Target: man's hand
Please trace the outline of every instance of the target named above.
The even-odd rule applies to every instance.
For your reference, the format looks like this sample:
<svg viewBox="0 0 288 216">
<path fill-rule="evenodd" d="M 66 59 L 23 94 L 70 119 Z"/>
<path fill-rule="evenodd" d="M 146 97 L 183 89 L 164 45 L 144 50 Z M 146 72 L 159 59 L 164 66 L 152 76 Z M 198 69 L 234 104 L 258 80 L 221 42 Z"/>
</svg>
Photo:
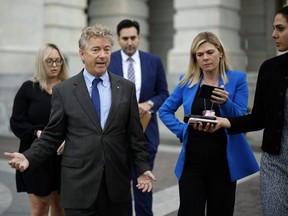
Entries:
<svg viewBox="0 0 288 216">
<path fill-rule="evenodd" d="M 154 176 L 151 171 L 147 171 L 145 172 L 140 176 L 137 178 L 138 185 L 137 183 L 136 187 L 140 190 L 142 190 L 142 192 L 147 192 L 145 191 L 150 192 L 152 190 L 153 186 L 152 182 L 156 180 Z"/>
<path fill-rule="evenodd" d="M 12 167 L 10 168 L 15 168 L 16 170 L 20 170 L 22 172 L 26 170 L 29 166 L 29 162 L 23 154 L 15 152 L 13 153 L 5 152 L 4 154 L 5 156 L 10 158 L 12 160 L 8 161 L 8 164 Z"/>
<path fill-rule="evenodd" d="M 140 103 L 138 104 L 140 119 L 147 111 L 148 113 L 151 109 L 152 108 L 151 105 L 148 104 L 148 102 L 142 102 L 144 103 Z"/>
</svg>

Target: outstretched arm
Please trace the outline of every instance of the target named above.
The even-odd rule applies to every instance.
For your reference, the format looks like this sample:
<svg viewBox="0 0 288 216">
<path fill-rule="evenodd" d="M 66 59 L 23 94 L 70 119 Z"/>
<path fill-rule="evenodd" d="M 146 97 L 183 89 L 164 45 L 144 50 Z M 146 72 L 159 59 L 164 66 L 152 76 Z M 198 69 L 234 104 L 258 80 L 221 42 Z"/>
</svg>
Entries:
<svg viewBox="0 0 288 216">
<path fill-rule="evenodd" d="M 231 127 L 231 123 L 230 122 L 227 118 L 217 117 L 216 118 L 218 122 L 217 124 L 212 124 L 208 123 L 204 126 L 202 123 L 198 124 L 194 123 L 196 124 L 193 125 L 194 129 L 197 129 L 201 131 L 203 130 L 207 132 L 210 132 L 211 133 L 216 131 L 221 128 L 229 128 Z"/>
<path fill-rule="evenodd" d="M 5 156 L 10 158 L 11 160 L 7 163 L 12 167 L 10 168 L 15 168 L 16 170 L 20 170 L 22 172 L 26 170 L 29 166 L 29 162 L 23 154 L 15 152 L 13 153 L 5 152 L 4 154 Z"/>
</svg>

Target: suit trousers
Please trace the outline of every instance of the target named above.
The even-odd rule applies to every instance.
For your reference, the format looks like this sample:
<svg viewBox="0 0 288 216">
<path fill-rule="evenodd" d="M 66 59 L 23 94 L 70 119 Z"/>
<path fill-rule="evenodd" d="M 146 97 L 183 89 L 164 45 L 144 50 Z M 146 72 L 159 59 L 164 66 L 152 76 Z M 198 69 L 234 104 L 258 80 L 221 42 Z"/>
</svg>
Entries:
<svg viewBox="0 0 288 216">
<path fill-rule="evenodd" d="M 121 203 L 113 203 L 110 199 L 108 194 L 106 180 L 105 176 L 105 172 L 104 171 L 101 186 L 98 195 L 95 202 L 93 204 L 90 208 L 86 209 L 66 209 L 65 207 L 65 216 L 117 216 L 127 216 L 128 214 L 128 206 L 129 202 Z"/>
<path fill-rule="evenodd" d="M 186 162 L 179 184 L 180 204 L 178 216 L 233 216 L 235 199 L 236 182 L 231 182 L 226 155 L 200 155 L 196 153 L 192 155 L 189 155 L 189 164 Z"/>
<path fill-rule="evenodd" d="M 132 169 L 132 186 L 134 201 L 135 210 L 136 216 L 153 216 L 152 206 L 153 200 L 153 195 L 152 191 L 150 192 L 144 192 L 144 193 L 136 187 L 137 183 L 137 177 L 135 172 L 132 166 L 131 171 Z M 149 149 L 149 145 L 148 147 L 150 159 L 151 172 L 153 170 L 155 157 L 157 152 L 153 151 L 154 150 Z M 129 208 L 129 212 L 128 216 L 132 216 L 133 214 L 133 208 L 132 203 L 131 201 Z M 152 145 L 153 144 L 148 143 L 148 144 Z"/>
</svg>

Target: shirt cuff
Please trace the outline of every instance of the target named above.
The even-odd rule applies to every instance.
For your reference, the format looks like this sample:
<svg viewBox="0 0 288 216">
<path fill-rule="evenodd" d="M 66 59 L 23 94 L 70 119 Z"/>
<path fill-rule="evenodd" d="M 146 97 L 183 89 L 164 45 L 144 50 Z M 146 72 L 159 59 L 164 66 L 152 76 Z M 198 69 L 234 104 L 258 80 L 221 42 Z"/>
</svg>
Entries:
<svg viewBox="0 0 288 216">
<path fill-rule="evenodd" d="M 154 102 L 150 100 L 147 101 L 147 102 L 151 107 L 152 109 L 154 106 Z"/>
</svg>

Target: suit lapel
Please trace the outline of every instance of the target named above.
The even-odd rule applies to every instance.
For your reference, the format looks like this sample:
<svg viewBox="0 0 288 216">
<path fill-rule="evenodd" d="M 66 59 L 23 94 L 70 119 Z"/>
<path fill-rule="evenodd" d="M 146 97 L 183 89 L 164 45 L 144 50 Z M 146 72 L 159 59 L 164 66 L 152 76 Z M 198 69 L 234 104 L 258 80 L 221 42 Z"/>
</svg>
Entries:
<svg viewBox="0 0 288 216">
<path fill-rule="evenodd" d="M 110 65 L 111 64 L 112 71 L 113 73 L 118 75 L 122 77 L 123 77 L 123 71 L 122 58 L 120 50 L 118 51 L 116 51 L 113 55 L 112 53 L 111 61 Z"/>
<path fill-rule="evenodd" d="M 85 81 L 83 75 L 83 70 L 82 72 L 78 74 L 75 80 L 73 88 L 73 93 L 74 91 L 75 96 L 81 105 L 84 111 L 89 117 L 89 118 L 96 127 L 98 130 L 102 131 L 102 129 L 99 121 L 97 117 L 96 112 L 93 105 L 87 89 Z"/>
<path fill-rule="evenodd" d="M 147 54 L 146 56 L 143 52 L 139 51 L 140 60 L 141 66 L 141 89 L 140 93 L 139 102 L 142 102 L 143 94 L 145 94 L 145 89 L 143 88 L 149 88 L 149 79 L 150 73 L 151 73 L 149 69 L 150 65 L 148 60 L 147 59 Z M 142 84 L 145 83 L 145 85 Z"/>
<path fill-rule="evenodd" d="M 117 110 L 120 104 L 123 90 L 123 86 L 119 78 L 112 73 L 109 72 L 109 74 L 111 85 L 111 96 L 112 94 L 111 101 L 111 105 L 110 109 L 105 126 L 104 130 L 108 127 L 110 123 L 113 123 L 113 116 L 116 115 Z"/>
<path fill-rule="evenodd" d="M 122 58 L 120 50 L 117 54 L 118 58 L 117 59 L 117 64 L 115 64 L 119 67 L 120 65 L 120 71 L 119 69 L 120 73 L 119 75 L 122 77 L 123 77 L 123 71 Z"/>
<path fill-rule="evenodd" d="M 198 83 L 191 88 L 192 87 L 189 87 L 184 90 L 184 94 L 183 97 L 184 97 L 183 101 L 185 101 L 183 105 L 184 105 L 184 109 L 186 114 L 191 113 L 191 109 L 195 98 L 196 94 L 201 82 L 201 79 Z M 188 86 L 190 83 L 185 84 Z"/>
</svg>

